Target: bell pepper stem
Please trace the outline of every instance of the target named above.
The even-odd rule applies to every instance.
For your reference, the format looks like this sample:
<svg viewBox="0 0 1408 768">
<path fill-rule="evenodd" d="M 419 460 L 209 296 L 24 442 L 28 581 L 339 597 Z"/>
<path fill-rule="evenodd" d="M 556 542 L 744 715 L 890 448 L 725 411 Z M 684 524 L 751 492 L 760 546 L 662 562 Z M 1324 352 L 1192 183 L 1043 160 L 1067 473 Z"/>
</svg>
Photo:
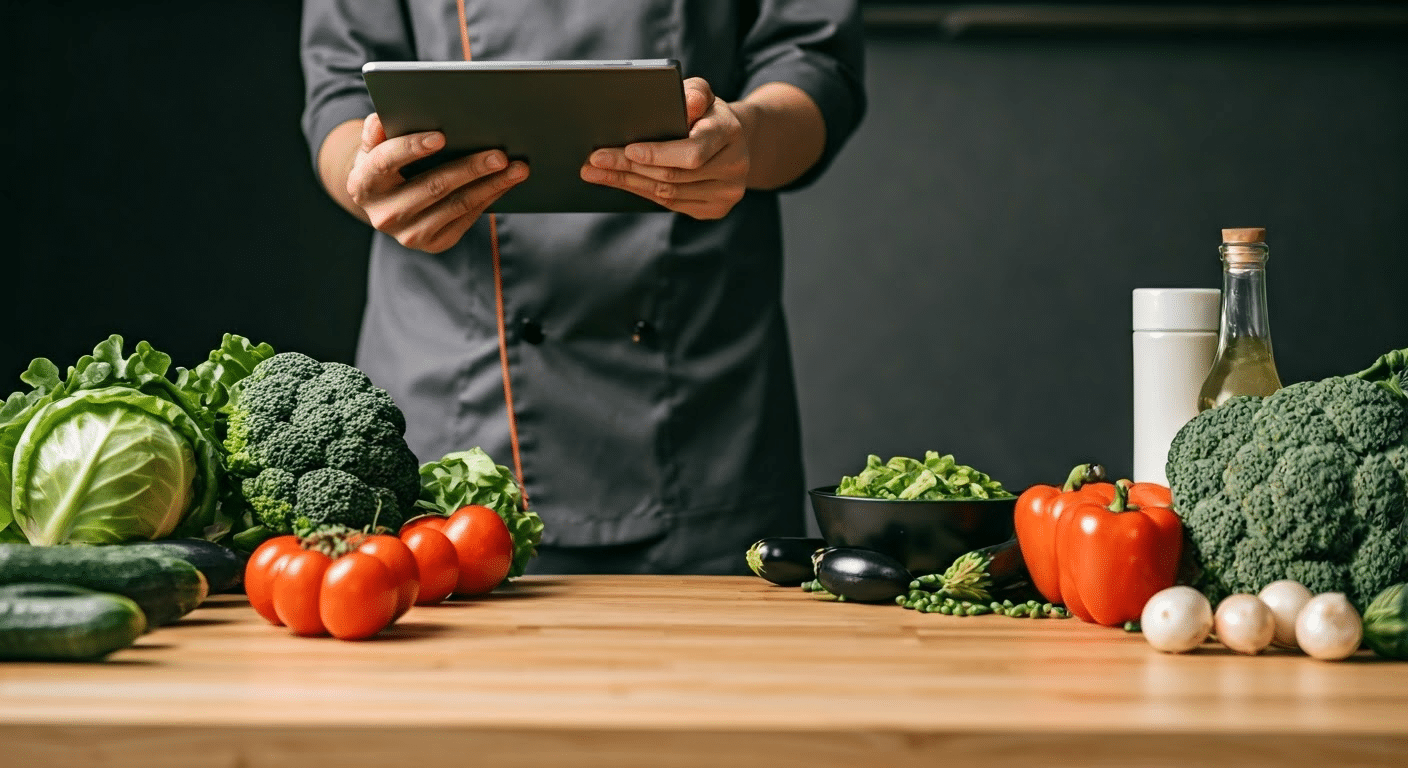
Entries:
<svg viewBox="0 0 1408 768">
<path fill-rule="evenodd" d="M 1097 463 L 1088 463 L 1075 466 L 1071 471 L 1061 490 L 1065 492 L 1077 490 L 1086 484 L 1103 481 L 1105 475 L 1104 468 Z"/>
<path fill-rule="evenodd" d="M 1138 509 L 1138 507 L 1129 505 L 1128 500 L 1131 487 L 1130 481 L 1126 479 L 1120 479 L 1115 484 L 1115 497 L 1107 508 L 1113 512 L 1119 512 L 1132 511 Z"/>
</svg>

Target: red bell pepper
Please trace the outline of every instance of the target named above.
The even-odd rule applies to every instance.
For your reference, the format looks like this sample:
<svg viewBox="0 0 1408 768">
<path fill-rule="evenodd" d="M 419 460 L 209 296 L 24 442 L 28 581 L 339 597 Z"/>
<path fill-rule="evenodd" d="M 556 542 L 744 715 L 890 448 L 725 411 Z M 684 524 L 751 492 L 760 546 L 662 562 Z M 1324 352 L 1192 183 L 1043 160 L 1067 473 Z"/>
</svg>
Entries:
<svg viewBox="0 0 1408 768">
<path fill-rule="evenodd" d="M 1109 497 L 1113 497 L 1114 485 L 1105 481 L 1104 468 L 1097 464 L 1083 464 L 1074 467 L 1063 486 L 1036 485 L 1029 488 L 1020 495 L 1015 504 L 1014 525 L 1020 548 L 1033 584 L 1048 602 L 1063 604 L 1059 583 L 1058 553 L 1056 546 L 1056 525 L 1067 509 L 1085 498 L 1103 498 L 1091 495 L 1104 487 L 1109 489 Z"/>
<path fill-rule="evenodd" d="M 1132 484 L 1123 479 L 1116 484 L 1112 500 L 1107 505 L 1096 499 L 1104 494 L 1096 489 L 1062 515 L 1055 528 L 1060 593 L 1069 612 L 1085 621 L 1115 627 L 1139 618 L 1149 597 L 1175 584 L 1183 543 L 1181 519 L 1171 508 L 1168 489 L 1155 483 Z"/>
</svg>

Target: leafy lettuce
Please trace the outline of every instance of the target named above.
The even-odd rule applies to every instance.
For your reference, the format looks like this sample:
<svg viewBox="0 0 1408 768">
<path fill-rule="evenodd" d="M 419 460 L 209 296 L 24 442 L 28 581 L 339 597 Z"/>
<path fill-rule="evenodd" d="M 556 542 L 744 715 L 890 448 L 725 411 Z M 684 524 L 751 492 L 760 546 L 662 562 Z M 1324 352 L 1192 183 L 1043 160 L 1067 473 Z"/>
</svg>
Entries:
<svg viewBox="0 0 1408 768">
<path fill-rule="evenodd" d="M 523 575 L 528 561 L 535 555 L 543 530 L 541 518 L 533 511 L 524 508 L 522 494 L 511 470 L 495 463 L 481 448 L 476 447 L 467 451 L 453 452 L 436 461 L 420 466 L 421 494 L 415 506 L 433 514 L 448 515 L 466 505 L 481 505 L 493 509 L 506 523 L 514 541 L 515 552 L 508 578 Z"/>
</svg>

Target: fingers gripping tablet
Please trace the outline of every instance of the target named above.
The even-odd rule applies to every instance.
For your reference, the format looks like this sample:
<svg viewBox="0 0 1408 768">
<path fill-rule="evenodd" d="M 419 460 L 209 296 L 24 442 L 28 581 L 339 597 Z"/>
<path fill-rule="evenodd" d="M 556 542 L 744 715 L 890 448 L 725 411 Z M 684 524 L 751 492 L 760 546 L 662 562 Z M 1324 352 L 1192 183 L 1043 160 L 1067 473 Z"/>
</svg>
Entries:
<svg viewBox="0 0 1408 768">
<path fill-rule="evenodd" d="M 407 177 L 444 162 L 488 149 L 501 148 L 510 159 L 528 162 L 530 177 L 504 194 L 489 210 L 502 213 L 541 212 L 640 212 L 665 210 L 654 203 L 629 192 L 582 181 L 579 171 L 593 150 L 644 141 L 666 141 L 686 137 L 688 125 L 680 70 L 674 60 L 631 60 L 623 61 L 453 62 L 370 62 L 363 67 L 364 80 L 389 138 L 425 131 L 441 131 L 445 137 L 445 147 L 431 157 L 404 168 Z"/>
</svg>

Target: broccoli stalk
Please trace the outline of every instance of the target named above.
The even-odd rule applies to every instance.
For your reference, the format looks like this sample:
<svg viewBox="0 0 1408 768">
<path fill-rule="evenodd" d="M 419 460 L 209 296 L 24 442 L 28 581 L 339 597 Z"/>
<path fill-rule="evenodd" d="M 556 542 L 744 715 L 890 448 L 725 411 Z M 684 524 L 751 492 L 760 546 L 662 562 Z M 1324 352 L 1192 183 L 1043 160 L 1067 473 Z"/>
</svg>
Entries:
<svg viewBox="0 0 1408 768">
<path fill-rule="evenodd" d="M 1383 355 L 1370 367 L 1356 374 L 1356 377 L 1376 383 L 1403 399 L 1408 400 L 1408 348 L 1388 352 Z"/>
</svg>

